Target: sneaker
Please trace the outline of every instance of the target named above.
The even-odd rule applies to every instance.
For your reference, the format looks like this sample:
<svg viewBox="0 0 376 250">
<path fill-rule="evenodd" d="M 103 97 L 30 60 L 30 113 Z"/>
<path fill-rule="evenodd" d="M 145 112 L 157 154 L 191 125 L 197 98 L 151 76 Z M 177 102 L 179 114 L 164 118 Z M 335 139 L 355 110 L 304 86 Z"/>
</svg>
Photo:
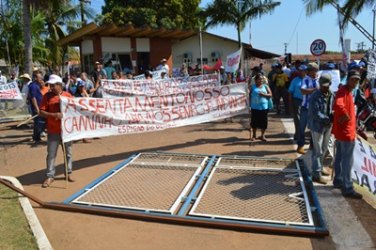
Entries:
<svg viewBox="0 0 376 250">
<path fill-rule="evenodd" d="M 330 176 L 330 172 L 328 171 L 324 168 L 322 168 L 321 173 L 323 176 Z"/>
<path fill-rule="evenodd" d="M 362 194 L 358 193 L 354 191 L 355 192 L 344 194 L 343 195 L 344 197 L 354 199 L 361 199 L 363 198 Z"/>
<path fill-rule="evenodd" d="M 313 176 L 312 179 L 312 181 L 318 183 L 326 185 L 328 182 L 329 181 L 325 178 L 321 176 Z"/>
<path fill-rule="evenodd" d="M 304 147 L 298 147 L 296 152 L 300 154 L 305 154 L 305 152 Z"/>
<path fill-rule="evenodd" d="M 42 187 L 45 188 L 46 188 L 50 186 L 54 180 L 53 178 L 48 178 L 43 182 Z"/>
</svg>

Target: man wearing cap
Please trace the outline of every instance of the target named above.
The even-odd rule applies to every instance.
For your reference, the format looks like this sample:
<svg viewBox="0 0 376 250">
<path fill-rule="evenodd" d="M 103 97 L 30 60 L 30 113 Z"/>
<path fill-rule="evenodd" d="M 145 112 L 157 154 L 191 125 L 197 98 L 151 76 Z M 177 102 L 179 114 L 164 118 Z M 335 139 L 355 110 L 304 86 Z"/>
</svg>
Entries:
<svg viewBox="0 0 376 250">
<path fill-rule="evenodd" d="M 359 72 L 355 70 L 352 70 L 348 72 L 346 85 L 340 87 L 336 95 L 334 106 L 334 110 L 333 133 L 336 139 L 335 145 L 336 147 L 336 152 L 334 162 L 334 167 L 335 173 L 333 183 L 334 188 L 342 189 L 342 193 L 345 197 L 357 199 L 361 199 L 362 195 L 358 193 L 354 190 L 351 175 L 351 170 L 354 162 L 353 155 L 355 145 L 356 133 L 356 121 L 354 101 L 352 93 L 353 89 L 355 89 L 361 79 Z"/>
<path fill-rule="evenodd" d="M 31 78 L 29 74 L 26 73 L 24 74 L 19 77 L 21 81 L 19 87 L 24 98 L 26 99 L 29 91 L 29 86 L 31 83 Z"/>
<path fill-rule="evenodd" d="M 62 143 L 61 132 L 61 124 L 62 114 L 60 110 L 60 96 L 73 97 L 67 92 L 63 91 L 63 86 L 62 79 L 58 75 L 52 74 L 49 78 L 48 82 L 50 86 L 51 91 L 46 94 L 43 98 L 40 107 L 40 115 L 47 118 L 47 160 L 46 158 L 47 166 L 47 179 L 43 182 L 42 187 L 49 187 L 54 180 L 55 174 L 55 161 L 59 145 Z M 64 142 L 65 148 L 68 177 L 68 181 L 73 182 L 72 173 L 72 142 Z"/>
<path fill-rule="evenodd" d="M 101 88 L 101 79 L 105 79 L 106 78 L 105 73 L 102 69 L 102 63 L 98 61 L 96 61 L 95 64 L 95 68 L 91 75 L 91 79 L 94 85 L 94 89 L 95 89 L 93 96 L 96 97 L 102 97 Z"/>
<path fill-rule="evenodd" d="M 169 74 L 169 67 L 167 63 L 167 61 L 164 57 L 161 61 L 161 64 L 158 68 L 158 70 L 162 70 L 166 72 L 168 78 Z"/>
<path fill-rule="evenodd" d="M 331 84 L 332 78 L 330 74 L 322 74 L 319 80 L 319 90 L 316 91 L 311 95 L 308 112 L 308 128 L 310 129 L 313 143 L 312 158 L 312 180 L 319 183 L 323 184 L 327 184 L 327 180 L 322 175 L 330 175 L 323 167 L 323 159 L 328 149 L 329 140 L 331 135 L 332 128 L 333 108 L 334 97 L 332 93 L 329 88 Z"/>
<path fill-rule="evenodd" d="M 291 83 L 288 90 L 289 94 L 289 103 L 291 103 L 292 113 L 294 121 L 295 131 L 294 136 L 294 140 L 298 140 L 299 135 L 300 119 L 300 115 L 301 105 L 303 97 L 301 91 L 302 80 L 304 79 L 307 73 L 307 66 L 305 65 L 300 65 L 298 69 L 298 74 L 294 78 Z"/>
<path fill-rule="evenodd" d="M 297 144 L 298 144 L 297 153 L 301 154 L 305 153 L 304 149 L 305 139 L 305 130 L 307 126 L 308 120 L 308 114 L 309 102 L 311 94 L 316 91 L 319 87 L 319 85 L 317 82 L 317 73 L 319 68 L 317 64 L 315 63 L 309 63 L 307 66 L 307 76 L 303 79 L 302 83 L 301 90 L 303 97 L 302 101 L 300 121 L 299 128 L 299 134 Z"/>
</svg>

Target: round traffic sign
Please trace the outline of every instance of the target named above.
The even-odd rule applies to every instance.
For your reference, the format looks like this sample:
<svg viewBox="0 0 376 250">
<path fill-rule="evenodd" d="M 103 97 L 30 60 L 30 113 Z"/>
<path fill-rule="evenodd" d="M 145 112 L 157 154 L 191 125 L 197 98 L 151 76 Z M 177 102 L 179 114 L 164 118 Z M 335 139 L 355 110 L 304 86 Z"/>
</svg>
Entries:
<svg viewBox="0 0 376 250">
<path fill-rule="evenodd" d="M 325 53 L 326 49 L 326 44 L 324 40 L 320 39 L 315 39 L 311 44 L 310 48 L 311 54 L 315 56 L 319 56 Z"/>
</svg>

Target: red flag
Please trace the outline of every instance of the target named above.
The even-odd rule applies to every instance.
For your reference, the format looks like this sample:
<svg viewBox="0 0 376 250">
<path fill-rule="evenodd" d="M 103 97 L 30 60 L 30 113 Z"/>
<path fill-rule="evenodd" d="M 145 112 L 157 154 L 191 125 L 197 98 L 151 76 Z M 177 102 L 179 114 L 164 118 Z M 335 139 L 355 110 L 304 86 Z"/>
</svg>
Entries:
<svg viewBox="0 0 376 250">
<path fill-rule="evenodd" d="M 215 70 L 219 70 L 222 65 L 222 62 L 220 58 L 219 58 L 216 63 L 215 65 L 211 66 L 207 65 L 203 65 L 203 69 L 207 71 Z"/>
</svg>

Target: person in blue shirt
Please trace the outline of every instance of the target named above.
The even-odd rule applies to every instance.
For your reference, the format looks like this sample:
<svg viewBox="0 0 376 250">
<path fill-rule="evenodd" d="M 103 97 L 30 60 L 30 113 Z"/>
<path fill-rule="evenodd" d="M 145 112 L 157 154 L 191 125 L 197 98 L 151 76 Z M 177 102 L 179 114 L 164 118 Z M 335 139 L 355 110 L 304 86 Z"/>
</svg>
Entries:
<svg viewBox="0 0 376 250">
<path fill-rule="evenodd" d="M 303 97 L 301 90 L 302 81 L 305 77 L 307 73 L 307 66 L 305 65 L 300 65 L 298 69 L 297 75 L 292 81 L 290 85 L 288 90 L 289 94 L 289 103 L 291 103 L 292 115 L 293 115 L 295 131 L 294 136 L 294 140 L 298 140 L 300 123 L 300 117 L 301 105 Z"/>
<path fill-rule="evenodd" d="M 38 115 L 40 111 L 39 109 L 42 99 L 43 96 L 41 92 L 41 84 L 43 80 L 43 75 L 39 72 L 38 71 L 35 75 L 34 81 L 29 85 L 28 94 L 28 98 L 31 112 L 34 117 L 33 136 L 32 136 L 34 143 L 39 143 L 41 140 L 41 134 L 43 130 L 42 129 L 40 125 L 40 121 L 41 117 L 34 115 Z"/>
<path fill-rule="evenodd" d="M 300 113 L 300 117 L 299 134 L 297 142 L 298 146 L 297 149 L 297 153 L 301 154 L 305 153 L 304 149 L 305 141 L 305 132 L 308 121 L 309 115 L 308 117 L 308 112 L 310 96 L 319 88 L 319 84 L 317 82 L 317 73 L 319 68 L 316 63 L 309 63 L 307 67 L 307 76 L 302 80 L 301 91 L 303 96 L 301 108 Z"/>
<path fill-rule="evenodd" d="M 261 129 L 261 136 L 257 138 L 263 141 L 266 141 L 265 134 L 266 128 L 267 130 L 268 121 L 267 117 L 268 113 L 269 105 L 268 107 L 269 98 L 272 98 L 272 94 L 270 89 L 267 84 L 263 84 L 263 75 L 259 73 L 255 77 L 255 84 L 251 85 L 250 95 L 251 117 L 251 126 L 252 134 L 250 140 L 255 142 L 257 129 Z"/>
<path fill-rule="evenodd" d="M 312 158 L 312 181 L 323 184 L 327 184 L 328 180 L 323 177 L 323 175 L 329 175 L 329 173 L 323 169 L 323 159 L 328 149 L 328 147 L 332 129 L 333 113 L 333 108 L 334 96 L 330 90 L 330 86 L 332 79 L 331 74 L 322 74 L 319 79 L 320 88 L 311 95 L 308 112 L 308 127 L 310 130 L 313 143 Z"/>
</svg>

